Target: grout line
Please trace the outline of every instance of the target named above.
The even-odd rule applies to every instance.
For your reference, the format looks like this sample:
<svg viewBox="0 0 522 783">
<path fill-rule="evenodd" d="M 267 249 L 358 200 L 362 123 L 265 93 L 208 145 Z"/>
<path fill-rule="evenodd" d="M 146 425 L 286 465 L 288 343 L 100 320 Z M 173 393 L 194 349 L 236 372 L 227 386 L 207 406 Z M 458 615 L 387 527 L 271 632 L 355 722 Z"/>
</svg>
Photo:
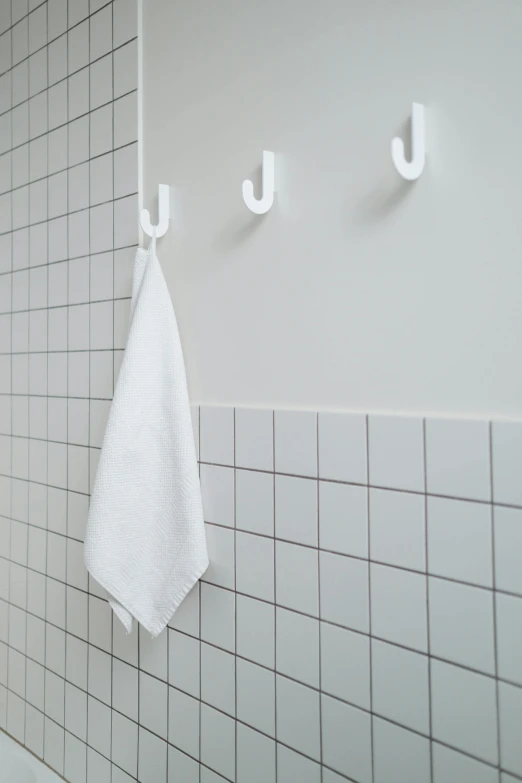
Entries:
<svg viewBox="0 0 522 783">
<path fill-rule="evenodd" d="M 198 759 L 199 763 L 198 776 L 199 783 L 201 783 L 202 735 L 202 705 L 201 701 L 202 689 L 202 670 L 201 666 L 202 652 L 202 585 L 200 580 L 198 583 L 198 638 L 199 672 L 199 691 L 198 695 L 199 705 L 198 709 L 199 723 L 198 750 Z M 197 453 L 198 459 L 198 473 L 200 476 L 200 467 L 199 458 L 201 446 L 201 410 L 199 405 L 197 409 L 198 421 L 198 449 Z"/>
<path fill-rule="evenodd" d="M 31 435 L 31 421 L 29 403 L 29 397 L 27 403 L 27 432 Z M 25 616 L 26 648 L 26 655 L 27 655 L 28 637 L 28 614 L 26 611 Z M 27 540 L 26 545 L 26 562 L 29 563 L 29 526 L 26 535 Z M 27 700 L 27 656 L 25 661 L 25 687 L 24 700 Z M 27 706 L 26 704 L 25 716 L 24 739 L 24 745 L 27 741 Z M 26 600 L 27 602 L 29 575 L 29 569 L 27 568 L 25 574 Z M 29 518 L 30 496 L 30 485 L 28 482 L 27 489 L 28 518 Z M 31 253 L 31 239 L 30 232 L 28 232 L 28 256 L 30 259 Z M 28 172 L 30 171 L 31 165 L 31 149 L 28 145 Z M 31 369 L 29 363 L 28 370 L 28 381 L 29 389 L 31 386 Z M 28 322 L 28 347 L 30 347 L 31 341 L 30 325 Z M 29 287 L 28 296 L 29 306 L 31 302 L 31 292 Z M 12 491 L 12 479 L 11 481 L 11 493 Z M 29 70 L 28 72 L 28 82 L 29 80 Z M 11 302 L 11 311 L 12 309 L 12 300 Z M 11 435 L 13 429 L 11 427 Z M 11 405 L 11 411 L 13 406 Z"/>
<path fill-rule="evenodd" d="M 480 757 L 474 755 L 456 746 L 437 739 L 433 739 L 434 744 L 450 749 L 465 757 L 476 761 L 490 769 L 499 770 L 498 765 L 492 763 Z M 375 713 L 376 717 L 413 735 L 424 739 L 429 738 L 425 734 L 397 722 L 379 713 Z M 275 743 L 289 749 L 294 753 L 301 757 L 317 763 L 317 759 L 279 740 Z M 273 736 L 246 722 L 239 720 L 238 723 L 271 740 L 275 740 Z M 193 757 L 175 745 L 166 741 L 164 737 L 147 728 L 144 729 L 155 737 L 183 752 L 192 759 Z M 225 717 L 230 718 L 230 714 L 223 711 L 213 705 L 202 702 L 200 703 L 209 707 Z M 340 775 L 343 779 L 350 780 L 350 778 L 332 767 L 328 765 L 324 765 L 326 770 L 331 770 Z M 522 780 L 522 775 L 518 775 L 510 770 L 500 767 L 500 771 L 504 772 L 508 772 L 518 780 Z M 126 718 L 137 726 L 142 725 L 118 710 L 113 710 L 118 714 Z M 91 694 L 87 694 L 93 701 L 97 702 L 106 707 L 110 707 L 105 702 L 101 701 Z M 97 750 L 85 743 L 103 758 L 110 760 Z M 62 728 L 64 728 L 53 719 L 47 716 L 46 718 Z M 208 769 L 214 769 L 201 761 L 202 766 Z M 43 714 L 39 708 L 32 705 L 34 709 Z M 357 705 L 352 705 L 357 709 L 364 713 Z M 19 696 L 14 691 L 7 689 L 16 696 Z M 62 679 L 61 675 L 55 675 Z M 52 670 L 48 670 L 52 673 L 55 674 Z"/>
<path fill-rule="evenodd" d="M 234 618 L 234 716 L 235 719 L 234 726 L 235 737 L 234 740 L 235 746 L 234 751 L 234 780 L 237 780 L 238 768 L 238 712 L 237 707 L 238 701 L 237 697 L 238 689 L 237 664 L 237 538 L 236 525 L 237 515 L 236 492 L 236 472 L 234 467 L 233 481 L 233 510 L 234 540 L 233 544 L 234 548 L 234 596 L 233 600 Z M 236 462 L 236 410 L 234 407 L 233 416 L 233 456 L 234 466 Z M 202 698 L 202 693 L 199 697 Z"/>
<path fill-rule="evenodd" d="M 323 726 L 323 699 L 322 676 L 322 640 L 323 632 L 321 602 L 321 569 L 320 530 L 321 532 L 320 521 L 321 517 L 319 492 L 320 488 L 319 482 L 317 480 L 315 490 L 316 505 L 317 513 L 317 538 L 318 546 L 317 550 L 318 596 L 318 641 L 319 645 L 318 654 L 318 665 L 319 669 L 318 673 L 319 707 L 319 734 L 320 750 L 319 754 L 320 772 L 320 783 L 324 782 L 324 773 Z M 317 474 L 319 477 L 320 471 L 319 415 L 315 414 L 316 436 L 316 454 Z M 274 443 L 275 441 L 275 432 L 274 434 Z"/>
<path fill-rule="evenodd" d="M 447 658 L 431 655 L 433 659 L 451 664 L 459 668 L 476 673 L 485 677 L 494 679 L 495 675 L 463 664 Z M 269 605 L 274 605 L 273 602 L 240 591 L 203 581 L 202 584 L 208 584 L 218 589 L 228 592 L 237 592 L 237 595 Z M 410 651 L 423 656 L 428 655 L 424 651 L 406 646 L 387 638 L 374 636 L 376 640 L 384 642 L 398 648 Z M 368 636 L 368 634 L 357 629 L 342 625 L 342 624 L 323 619 L 322 618 L 321 622 L 332 626 L 346 629 L 363 636 Z M 51 530 L 49 532 L 58 538 L 65 538 L 80 544 L 83 542 L 58 531 Z M 316 616 L 308 614 L 290 607 L 283 607 L 288 611 L 290 611 L 298 615 L 314 619 L 318 619 Z M 23 567 L 32 572 L 41 576 L 46 576 L 45 574 L 17 561 L 13 560 L 12 562 Z M 47 580 L 67 587 L 67 583 L 48 575 Z M 499 678 L 500 681 L 514 686 L 520 688 L 522 684 L 503 678 Z M 12 519 L 17 524 L 30 528 L 43 529 L 38 526 L 33 525 L 29 525 L 25 522 Z M 79 592 L 89 594 L 87 590 L 82 589 L 73 585 L 69 585 L 73 589 Z M 11 604 L 7 601 L 8 604 L 21 608 L 16 604 Z M 521 596 L 513 595 L 513 597 L 521 599 Z M 5 559 L 0 557 L 0 561 Z M 98 596 L 94 596 L 101 600 Z"/>
<path fill-rule="evenodd" d="M 494 658 L 495 694 L 496 719 L 497 729 L 496 737 L 497 743 L 498 765 L 499 769 L 498 776 L 499 783 L 501 780 L 501 754 L 502 746 L 501 741 L 500 718 L 500 700 L 498 652 L 498 633 L 497 610 L 496 569 L 495 546 L 495 506 L 492 502 L 490 509 L 491 538 L 492 560 L 492 595 Z M 492 424 L 490 423 L 488 428 L 489 440 L 490 474 L 490 480 L 491 496 L 494 500 L 493 451 L 493 437 Z"/>
<path fill-rule="evenodd" d="M 131 141 L 107 151 L 91 156 L 84 160 L 53 171 L 43 176 L 32 178 L 29 173 L 26 181 L 7 190 L 1 191 L 0 195 L 6 195 L 29 189 L 33 185 L 46 182 L 49 180 L 57 178 L 61 175 L 67 175 L 72 171 L 86 166 L 93 161 L 99 161 L 103 158 L 114 157 L 115 153 L 137 146 L 137 141 Z M 128 191 L 130 192 L 102 201 L 89 202 L 87 206 L 77 209 L 58 213 L 39 221 L 31 221 L 26 225 L 4 232 L 6 234 L 45 223 L 70 214 L 76 214 L 90 208 L 112 203 L 128 197 L 138 195 L 138 191 Z M 26 147 L 29 156 L 31 146 L 34 141 L 47 140 L 53 131 L 48 131 L 1 154 L 0 159 Z M 69 126 L 75 123 L 76 119 L 54 130 L 69 130 Z M 102 109 L 113 104 L 106 104 Z M 95 109 L 88 114 L 95 113 Z M 27 171 L 30 172 L 30 166 Z"/>
<path fill-rule="evenodd" d="M 8 540 L 9 552 L 8 581 L 7 590 L 9 601 L 7 609 L 7 627 L 6 631 L 7 645 L 6 681 L 5 690 L 6 694 L 5 727 L 7 732 L 9 729 L 9 691 L 10 671 L 11 627 L 10 617 L 11 611 L 10 607 L 11 593 L 11 573 L 12 523 L 10 523 Z M 10 414 L 11 430 L 9 450 L 9 467 L 10 477 L 12 477 L 13 469 L 13 440 L 12 436 L 13 424 L 13 407 L 11 403 Z M 13 317 L 12 312 L 13 290 L 14 285 L 12 275 L 10 281 L 10 346 L 12 352 L 13 346 Z M 13 505 L 12 478 L 10 478 L 9 485 L 9 512 L 12 517 Z M 11 367 L 10 378 L 10 390 L 12 396 L 13 388 L 13 373 Z M 10 221 L 12 225 L 12 201 L 9 199 Z M 11 166 L 10 178 L 12 188 L 13 182 L 13 171 Z M 10 130 L 11 140 L 11 147 L 13 138 L 12 123 L 11 124 Z M 25 713 L 24 715 L 24 742 L 25 740 Z M 10 79 L 11 91 L 12 89 L 12 74 Z M 12 253 L 10 265 L 12 271 Z M 9 10 L 12 16 L 12 5 Z M 12 63 L 12 50 L 11 52 L 11 65 Z"/>
<path fill-rule="evenodd" d="M 398 493 L 423 497 L 443 499 L 478 504 L 487 506 L 491 505 L 491 499 L 486 500 L 462 496 L 425 492 L 418 490 L 414 490 L 385 486 L 377 484 L 344 481 L 322 477 L 317 477 L 295 473 L 288 473 L 275 470 L 275 475 L 297 478 L 327 483 L 338 484 L 355 487 L 367 488 L 389 492 Z M 237 466 L 237 469 L 252 472 L 267 474 L 273 474 L 274 471 Z M 504 508 L 522 509 L 522 505 L 497 501 L 494 505 Z M 232 468 L 229 464 L 208 462 L 201 460 L 199 464 L 212 467 Z"/>
<path fill-rule="evenodd" d="M 277 548 L 275 539 L 276 531 L 276 497 L 275 476 L 272 477 L 273 508 L 274 562 L 273 568 L 274 574 L 274 590 L 273 629 L 274 633 L 273 642 L 273 655 L 274 667 L 273 671 L 274 683 L 274 721 L 275 749 L 275 756 L 276 772 L 275 779 L 277 783 L 279 767 L 279 756 L 278 749 L 279 745 L 278 736 L 278 722 L 277 699 L 278 688 L 277 663 L 277 646 L 276 642 L 277 636 L 277 555 Z M 272 410 L 272 463 L 275 467 L 275 412 Z M 237 605 L 237 585 L 236 587 L 236 607 Z M 236 657 L 238 655 L 236 646 Z"/>
<path fill-rule="evenodd" d="M 11 110 L 27 103 L 34 97 L 39 95 L 57 85 L 63 83 L 85 71 L 102 60 L 111 56 L 114 52 L 118 51 L 131 44 L 137 42 L 137 36 L 134 37 L 117 46 L 104 54 L 74 70 L 69 72 L 68 67 L 68 55 L 67 58 L 67 68 L 68 72 L 66 76 L 51 84 L 47 80 L 47 87 L 31 95 L 29 87 L 28 91 L 29 97 L 18 103 L 12 104 Z M 27 62 L 29 67 L 29 62 L 32 57 L 48 49 L 50 45 L 63 37 L 67 37 L 66 45 L 68 50 L 69 41 L 67 33 L 87 20 L 83 20 L 68 30 L 40 47 L 23 58 L 19 60 L 6 71 L 2 75 L 13 72 L 17 67 Z M 0 115 L 7 114 L 8 109 Z M 87 35 L 88 40 L 90 43 L 90 35 Z M 117 100 L 123 96 L 118 96 Z M 95 110 L 100 107 L 95 107 Z M 111 1 L 106 5 L 109 5 Z"/>
<path fill-rule="evenodd" d="M 371 534 L 370 495 L 370 488 L 369 484 L 370 476 L 369 424 L 369 416 L 365 415 L 366 457 L 366 473 L 368 484 L 366 500 L 367 522 L 368 569 L 368 636 L 369 672 L 370 706 L 370 737 L 371 759 L 371 773 L 372 783 L 375 781 L 375 751 L 374 728 L 373 689 L 373 643 L 372 628 L 371 573 Z"/>
<path fill-rule="evenodd" d="M 428 702 L 429 752 L 430 774 L 431 781 L 434 781 L 435 772 L 434 770 L 433 747 L 433 711 L 432 688 L 432 667 L 431 644 L 431 624 L 429 599 L 430 591 L 429 552 L 428 507 L 427 482 L 427 457 L 426 418 L 422 422 L 423 444 L 423 469 L 425 496 L 424 501 L 424 522 L 425 552 L 424 550 L 426 577 L 425 583 L 426 595 L 426 617 L 427 639 L 427 651 L 428 659 L 427 663 L 428 683 Z"/>
</svg>

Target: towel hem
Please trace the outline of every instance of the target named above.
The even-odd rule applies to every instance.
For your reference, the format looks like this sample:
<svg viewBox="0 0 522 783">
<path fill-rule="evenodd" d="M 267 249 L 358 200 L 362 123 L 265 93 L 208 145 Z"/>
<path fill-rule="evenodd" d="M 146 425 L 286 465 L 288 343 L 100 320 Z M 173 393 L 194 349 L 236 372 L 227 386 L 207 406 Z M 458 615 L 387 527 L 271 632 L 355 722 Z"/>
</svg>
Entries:
<svg viewBox="0 0 522 783">
<path fill-rule="evenodd" d="M 150 623 L 146 622 L 141 612 L 131 610 L 125 601 L 121 600 L 115 591 L 111 589 L 101 580 L 89 569 L 92 575 L 100 585 L 107 593 L 109 597 L 113 598 L 140 624 L 154 637 L 158 636 L 167 626 L 173 615 L 188 593 L 201 578 L 208 568 L 210 563 L 207 555 L 205 564 L 187 576 L 187 581 L 182 588 L 175 595 L 169 605 L 169 609 L 163 615 L 160 621 L 151 626 Z M 165 621 L 165 615 L 168 615 Z"/>
</svg>

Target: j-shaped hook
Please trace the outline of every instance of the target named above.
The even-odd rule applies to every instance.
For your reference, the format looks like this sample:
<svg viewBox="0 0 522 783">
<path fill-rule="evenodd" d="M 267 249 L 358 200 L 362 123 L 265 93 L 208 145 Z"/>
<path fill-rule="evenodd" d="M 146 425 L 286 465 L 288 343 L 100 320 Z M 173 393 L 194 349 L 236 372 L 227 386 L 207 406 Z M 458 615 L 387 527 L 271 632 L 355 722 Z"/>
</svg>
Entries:
<svg viewBox="0 0 522 783">
<path fill-rule="evenodd" d="M 167 231 L 169 226 L 170 212 L 170 186 L 160 184 L 158 187 L 158 212 L 159 220 L 158 224 L 155 228 L 155 234 L 157 238 L 162 237 Z M 140 224 L 142 229 L 148 236 L 152 237 L 154 233 L 154 228 L 151 223 L 149 210 L 143 209 L 140 213 Z"/>
<path fill-rule="evenodd" d="M 395 137 L 391 143 L 391 151 L 392 157 L 395 167 L 400 175 L 405 179 L 411 181 L 418 179 L 422 173 L 425 165 L 426 152 L 425 145 L 425 132 L 424 105 L 419 103 L 412 103 L 411 128 L 411 141 L 412 157 L 411 162 L 405 161 L 404 148 L 404 144 L 401 138 Z"/>
<path fill-rule="evenodd" d="M 275 181 L 275 156 L 273 152 L 267 151 L 263 151 L 262 176 L 262 198 L 259 200 L 254 197 L 254 188 L 253 183 L 249 180 L 245 180 L 242 186 L 243 198 L 247 207 L 256 214 L 262 215 L 269 211 L 272 206 L 274 201 Z"/>
</svg>

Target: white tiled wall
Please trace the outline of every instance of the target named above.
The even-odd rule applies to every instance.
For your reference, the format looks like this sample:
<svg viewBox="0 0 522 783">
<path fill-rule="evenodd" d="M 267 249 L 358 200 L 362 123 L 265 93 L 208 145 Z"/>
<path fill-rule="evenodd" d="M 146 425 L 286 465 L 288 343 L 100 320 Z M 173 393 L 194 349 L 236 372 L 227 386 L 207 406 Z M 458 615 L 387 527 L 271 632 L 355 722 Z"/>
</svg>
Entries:
<svg viewBox="0 0 522 783">
<path fill-rule="evenodd" d="M 133 0 L 16 0 L 0 2 L 0 725 L 72 783 L 342 783 L 511 783 L 522 778 L 520 727 L 522 723 L 522 427 L 520 423 L 446 420 L 369 415 L 200 407 L 193 408 L 211 565 L 202 582 L 188 595 L 165 633 L 154 641 L 141 632 L 127 637 L 83 565 L 82 546 L 88 499 L 125 338 L 137 221 L 136 14 Z"/>
<path fill-rule="evenodd" d="M 137 14 L 134 0 L 1 0 L 0 17 L 0 725 L 70 781 L 103 781 L 111 774 L 112 618 L 98 588 L 88 580 L 83 564 L 82 544 L 90 491 L 125 338 L 134 248 L 137 242 Z M 120 642 L 128 657 L 133 643 Z"/>
<path fill-rule="evenodd" d="M 185 607 L 180 628 L 176 618 L 170 632 L 171 699 L 195 716 L 168 740 L 201 764 L 201 780 L 256 781 L 355 781 L 359 783 L 497 783 L 522 779 L 519 731 L 522 720 L 522 585 L 519 575 L 522 549 L 522 508 L 517 486 L 521 424 L 411 417 L 202 407 L 193 411 L 199 440 L 202 483 L 211 565 L 200 587 L 199 606 Z M 207 767 L 222 777 L 207 776 Z"/>
</svg>

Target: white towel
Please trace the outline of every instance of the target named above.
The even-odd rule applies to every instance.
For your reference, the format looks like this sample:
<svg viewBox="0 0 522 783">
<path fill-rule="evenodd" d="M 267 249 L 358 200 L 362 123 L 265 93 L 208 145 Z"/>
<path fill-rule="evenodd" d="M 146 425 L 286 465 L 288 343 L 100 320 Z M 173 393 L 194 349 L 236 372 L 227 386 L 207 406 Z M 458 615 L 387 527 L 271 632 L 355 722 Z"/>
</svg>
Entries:
<svg viewBox="0 0 522 783">
<path fill-rule="evenodd" d="M 90 505 L 84 551 L 86 568 L 108 594 L 110 605 L 129 633 L 133 617 L 155 637 L 163 630 L 180 603 L 208 567 L 200 486 L 183 356 L 173 306 L 156 253 L 154 239 L 149 250 L 138 249 L 135 261 L 129 335 L 109 417 Z"/>
</svg>

